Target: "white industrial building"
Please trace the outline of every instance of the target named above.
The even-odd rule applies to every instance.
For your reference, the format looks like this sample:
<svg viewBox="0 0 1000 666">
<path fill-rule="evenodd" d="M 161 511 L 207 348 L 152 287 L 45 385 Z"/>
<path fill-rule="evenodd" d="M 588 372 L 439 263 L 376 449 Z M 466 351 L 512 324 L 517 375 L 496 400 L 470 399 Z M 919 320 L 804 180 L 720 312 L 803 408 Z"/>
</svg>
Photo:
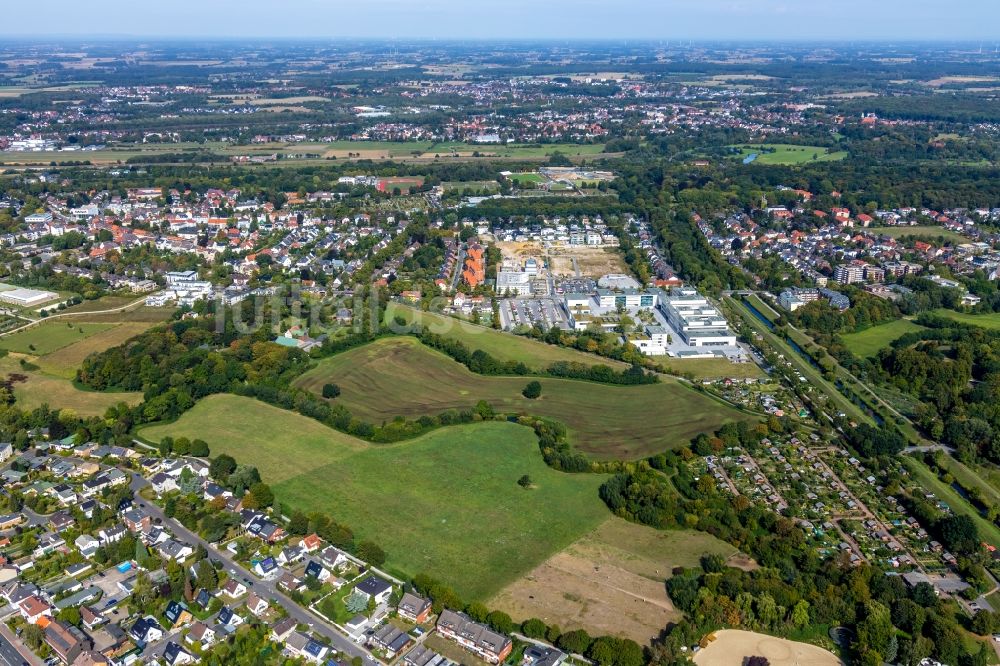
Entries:
<svg viewBox="0 0 1000 666">
<path fill-rule="evenodd" d="M 23 288 L 17 288 L 0 292 L 0 301 L 24 307 L 36 305 L 53 300 L 58 298 L 58 294 L 52 292 Z"/>
<path fill-rule="evenodd" d="M 691 347 L 735 347 L 737 342 L 736 336 L 729 330 L 728 323 L 720 312 L 695 290 L 690 288 L 674 288 L 668 296 L 659 300 L 658 307 L 670 325 L 681 337 L 684 343 Z"/>
<path fill-rule="evenodd" d="M 499 271 L 497 274 L 495 293 L 501 295 L 514 295 L 531 294 L 531 289 L 530 282 L 531 276 L 529 273 L 521 271 Z"/>
</svg>

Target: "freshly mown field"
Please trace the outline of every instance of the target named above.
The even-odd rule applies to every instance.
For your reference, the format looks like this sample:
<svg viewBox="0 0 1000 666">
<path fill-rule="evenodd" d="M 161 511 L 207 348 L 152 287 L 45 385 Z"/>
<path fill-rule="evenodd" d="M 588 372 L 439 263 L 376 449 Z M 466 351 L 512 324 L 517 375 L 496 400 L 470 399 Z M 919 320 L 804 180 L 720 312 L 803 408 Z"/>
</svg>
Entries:
<svg viewBox="0 0 1000 666">
<path fill-rule="evenodd" d="M 883 324 L 874 326 L 857 333 L 845 334 L 841 336 L 846 346 L 852 353 L 861 358 L 865 358 L 876 355 L 881 349 L 888 347 L 895 340 L 908 333 L 926 330 L 923 326 L 906 319 L 900 319 Z"/>
<path fill-rule="evenodd" d="M 174 423 L 144 428 L 140 435 L 154 442 L 166 435 L 200 437 L 208 442 L 213 454 L 228 453 L 241 462 L 257 465 L 266 482 L 271 483 L 279 502 L 307 511 L 321 511 L 350 526 L 359 538 L 375 540 L 387 551 L 389 569 L 405 574 L 425 572 L 450 584 L 466 599 L 486 599 L 595 527 L 609 516 L 597 493 L 603 475 L 559 473 L 546 466 L 539 455 L 536 437 L 530 429 L 505 422 L 487 422 L 441 429 L 414 440 L 391 445 L 371 445 L 327 429 L 308 418 L 241 397 L 221 395 L 206 398 Z M 531 476 L 533 488 L 525 490 L 516 481 L 524 474 Z"/>
<path fill-rule="evenodd" d="M 740 150 L 739 158 L 746 158 L 753 154 L 757 155 L 752 164 L 773 165 L 794 165 L 817 161 L 821 162 L 843 160 L 847 155 L 847 151 L 837 151 L 828 153 L 825 147 L 784 144 L 767 144 L 753 145 L 746 144 L 733 147 Z"/>
<path fill-rule="evenodd" d="M 975 314 L 959 312 L 952 310 L 942 308 L 932 311 L 932 314 L 948 318 L 964 324 L 977 326 L 988 329 L 1000 329 L 1000 313 Z"/>
<path fill-rule="evenodd" d="M 874 227 L 866 229 L 869 233 L 873 233 L 889 236 L 893 238 L 900 238 L 906 236 L 928 237 L 932 239 L 943 237 L 945 241 L 955 244 L 959 244 L 971 242 L 969 239 L 951 230 L 938 226 L 926 225 L 928 226 L 908 226 Z"/>
<path fill-rule="evenodd" d="M 111 323 L 69 322 L 55 319 L 7 336 L 0 338 L 0 348 L 15 352 L 27 354 L 44 355 L 78 342 L 113 327 Z"/>
<path fill-rule="evenodd" d="M 658 635 L 666 625 L 683 617 L 668 597 L 663 583 L 675 567 L 697 567 L 703 554 L 718 554 L 727 558 L 737 554 L 736 549 L 706 533 L 692 530 L 657 530 L 612 517 L 499 592 L 487 605 L 506 612 L 519 622 L 535 616 L 564 630 L 584 629 L 592 635 L 615 634 L 630 638 L 645 645 Z"/>
<path fill-rule="evenodd" d="M 324 383 L 336 383 L 343 393 L 336 399 L 360 418 L 378 425 L 399 415 L 412 418 L 452 409 L 471 408 L 480 400 L 487 400 L 498 412 L 515 412 L 553 418 L 569 426 L 570 441 L 577 450 L 597 458 L 636 459 L 688 444 L 696 434 L 717 429 L 722 423 L 748 417 L 668 377 L 656 385 L 618 386 L 583 381 L 541 378 L 542 396 L 530 401 L 520 393 L 531 378 L 482 376 L 472 372 L 449 357 L 428 347 L 411 337 L 386 338 L 325 359 L 297 380 L 296 385 L 320 394 Z"/>
<path fill-rule="evenodd" d="M 724 378 L 760 378 L 766 375 L 754 362 L 736 363 L 723 358 L 687 359 L 669 358 L 664 360 L 662 364 L 668 367 L 674 373 L 690 373 L 696 380 Z"/>
<path fill-rule="evenodd" d="M 620 369 L 627 369 L 627 364 L 585 353 L 552 345 L 462 321 L 455 318 L 419 310 L 397 303 L 389 303 L 386 312 L 387 320 L 391 321 L 395 316 L 402 316 L 408 324 L 416 322 L 431 332 L 461 341 L 471 350 L 481 349 L 502 362 L 513 361 L 523 362 L 534 370 L 541 370 L 557 361 L 581 362 L 590 365 L 606 365 Z"/>
</svg>

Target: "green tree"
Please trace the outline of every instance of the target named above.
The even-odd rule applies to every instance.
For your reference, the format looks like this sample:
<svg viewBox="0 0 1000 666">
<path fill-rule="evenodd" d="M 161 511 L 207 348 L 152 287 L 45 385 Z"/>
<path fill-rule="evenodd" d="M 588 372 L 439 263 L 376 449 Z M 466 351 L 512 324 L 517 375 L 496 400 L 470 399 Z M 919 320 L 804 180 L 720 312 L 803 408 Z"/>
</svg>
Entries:
<svg viewBox="0 0 1000 666">
<path fill-rule="evenodd" d="M 855 647 L 859 654 L 874 653 L 878 655 L 881 660 L 887 660 L 891 641 L 895 634 L 895 629 L 892 624 L 889 608 L 877 601 L 871 600 L 865 603 L 861 617 L 856 629 L 857 635 Z"/>
<path fill-rule="evenodd" d="M 322 388 L 322 397 L 326 399 L 331 399 L 335 398 L 339 396 L 341 392 L 339 386 L 333 383 L 325 383 Z"/>
<path fill-rule="evenodd" d="M 370 541 L 361 541 L 357 547 L 356 555 L 361 559 L 370 564 L 377 567 L 382 566 L 386 560 L 386 555 L 382 548 L 376 544 Z"/>
<path fill-rule="evenodd" d="M 566 651 L 578 654 L 585 654 L 590 646 L 591 642 L 591 638 L 586 631 L 581 629 L 571 631 L 561 635 L 558 640 L 557 646 Z"/>
<path fill-rule="evenodd" d="M 528 383 L 522 391 L 522 395 L 526 398 L 531 399 L 537 399 L 541 394 L 542 388 L 540 383 L 536 380 Z"/>
<path fill-rule="evenodd" d="M 521 626 L 521 633 L 529 638 L 538 639 L 544 639 L 546 635 L 547 627 L 543 621 L 537 618 L 531 618 L 524 621 Z"/>
<path fill-rule="evenodd" d="M 212 478 L 221 483 L 225 483 L 231 474 L 236 470 L 237 466 L 235 459 L 227 454 L 221 454 L 213 459 L 209 466 L 209 473 Z"/>
</svg>

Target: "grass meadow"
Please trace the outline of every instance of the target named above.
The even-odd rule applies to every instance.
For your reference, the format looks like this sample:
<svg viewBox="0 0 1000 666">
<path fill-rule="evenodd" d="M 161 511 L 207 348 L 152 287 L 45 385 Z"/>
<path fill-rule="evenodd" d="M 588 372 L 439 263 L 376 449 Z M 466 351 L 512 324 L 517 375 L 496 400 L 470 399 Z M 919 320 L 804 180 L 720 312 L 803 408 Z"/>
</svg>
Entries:
<svg viewBox="0 0 1000 666">
<path fill-rule="evenodd" d="M 906 319 L 900 319 L 871 327 L 860 332 L 840 335 L 844 342 L 850 351 L 857 356 L 863 358 L 874 356 L 882 349 L 888 347 L 892 342 L 908 333 L 925 330 L 923 326 Z"/>
<path fill-rule="evenodd" d="M 265 481 L 271 484 L 279 501 L 306 511 L 321 511 L 350 526 L 360 539 L 373 539 L 386 550 L 390 570 L 409 575 L 424 572 L 450 583 L 463 598 L 484 600 L 606 520 L 610 516 L 597 494 L 603 475 L 559 473 L 546 466 L 539 454 L 534 433 L 528 428 L 504 422 L 487 422 L 440 429 L 413 440 L 391 445 L 372 445 L 334 431 L 308 418 L 243 397 L 216 394 L 202 400 L 174 423 L 146 427 L 139 434 L 153 442 L 167 435 L 199 437 L 208 442 L 213 454 L 228 453 L 239 461 L 257 465 Z M 521 488 L 516 481 L 526 473 L 533 481 L 532 489 Z"/>
<path fill-rule="evenodd" d="M 636 459 L 688 444 L 696 434 L 718 428 L 722 423 L 748 417 L 668 377 L 653 385 L 617 386 L 574 380 L 540 378 L 542 396 L 531 401 L 520 394 L 530 377 L 496 377 L 477 375 L 449 357 L 420 343 L 412 337 L 385 338 L 325 359 L 297 380 L 296 385 L 319 394 L 324 383 L 336 383 L 343 393 L 336 399 L 360 419 L 379 424 L 399 416 L 414 418 L 451 409 L 471 408 L 481 399 L 490 403 L 498 412 L 513 412 L 553 418 L 569 426 L 570 442 L 582 453 L 601 459 Z"/>
</svg>

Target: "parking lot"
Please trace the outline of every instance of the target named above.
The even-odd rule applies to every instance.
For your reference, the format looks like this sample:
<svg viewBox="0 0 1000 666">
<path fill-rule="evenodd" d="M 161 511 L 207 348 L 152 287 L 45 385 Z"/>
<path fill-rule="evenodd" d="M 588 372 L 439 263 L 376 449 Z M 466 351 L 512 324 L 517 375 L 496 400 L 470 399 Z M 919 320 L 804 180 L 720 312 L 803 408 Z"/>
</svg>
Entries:
<svg viewBox="0 0 1000 666">
<path fill-rule="evenodd" d="M 539 324 L 545 329 L 555 326 L 564 330 L 569 330 L 569 323 L 560 303 L 550 298 L 536 299 L 516 298 L 501 300 L 500 307 L 501 325 L 506 331 L 523 326 L 530 327 Z"/>
</svg>

